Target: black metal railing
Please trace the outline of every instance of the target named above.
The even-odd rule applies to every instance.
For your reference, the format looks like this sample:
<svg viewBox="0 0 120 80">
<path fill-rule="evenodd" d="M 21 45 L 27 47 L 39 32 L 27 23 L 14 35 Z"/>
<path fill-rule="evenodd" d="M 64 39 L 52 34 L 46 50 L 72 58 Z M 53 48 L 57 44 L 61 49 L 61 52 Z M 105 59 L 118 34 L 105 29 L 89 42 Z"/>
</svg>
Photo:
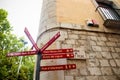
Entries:
<svg viewBox="0 0 120 80">
<path fill-rule="evenodd" d="M 105 20 L 103 25 L 109 28 L 120 28 L 120 20 L 106 19 L 108 20 Z"/>
<path fill-rule="evenodd" d="M 104 6 L 103 3 L 101 6 L 101 4 L 96 8 L 96 12 L 99 8 L 100 14 L 104 16 L 104 25 L 105 27 L 114 28 L 120 28 L 120 9 L 113 8 L 108 6 Z"/>
</svg>

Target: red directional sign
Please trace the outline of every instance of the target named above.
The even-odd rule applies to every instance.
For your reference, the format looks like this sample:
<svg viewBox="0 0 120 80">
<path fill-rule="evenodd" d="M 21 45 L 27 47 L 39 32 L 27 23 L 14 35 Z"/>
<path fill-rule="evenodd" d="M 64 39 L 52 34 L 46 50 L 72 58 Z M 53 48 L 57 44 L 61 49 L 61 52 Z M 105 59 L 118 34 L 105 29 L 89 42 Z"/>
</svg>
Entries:
<svg viewBox="0 0 120 80">
<path fill-rule="evenodd" d="M 60 37 L 60 32 L 59 32 L 54 36 L 41 48 L 41 52 L 42 52 L 48 47 L 59 37 Z M 29 32 L 27 28 L 26 27 L 24 31 L 31 42 L 37 51 L 39 51 L 40 50 L 35 42 Z"/>
<path fill-rule="evenodd" d="M 8 52 L 7 57 L 20 56 L 25 56 L 37 54 L 37 51 L 24 51 L 22 52 L 15 52 L 9 53 Z"/>
<path fill-rule="evenodd" d="M 39 49 L 37 45 L 33 39 L 27 28 L 25 28 L 24 32 L 25 32 L 27 36 L 35 48 L 35 49 L 39 51 Z"/>
<path fill-rule="evenodd" d="M 41 49 L 41 53 L 42 52 L 48 47 L 59 37 L 60 37 L 60 32 L 59 32 L 53 36 Z"/>
<path fill-rule="evenodd" d="M 73 58 L 74 56 L 74 54 L 70 53 L 67 54 L 65 53 L 60 54 L 62 53 L 56 54 L 58 53 L 54 54 L 42 54 L 42 59 L 54 59 L 67 58 Z"/>
<path fill-rule="evenodd" d="M 56 49 L 52 50 L 47 50 L 43 51 L 43 54 L 47 54 L 60 53 L 73 53 L 73 49 Z"/>
<path fill-rule="evenodd" d="M 48 66 L 41 66 L 41 71 L 50 71 L 63 70 L 76 69 L 76 64 L 69 64 L 67 65 L 60 65 Z"/>
<path fill-rule="evenodd" d="M 51 50 L 44 50 L 42 54 L 53 54 L 66 53 L 73 53 L 73 49 L 53 49 Z M 20 56 L 24 56 L 33 55 L 37 54 L 37 51 L 35 50 L 31 51 L 27 51 L 17 52 L 8 53 L 7 56 L 7 57 Z"/>
</svg>

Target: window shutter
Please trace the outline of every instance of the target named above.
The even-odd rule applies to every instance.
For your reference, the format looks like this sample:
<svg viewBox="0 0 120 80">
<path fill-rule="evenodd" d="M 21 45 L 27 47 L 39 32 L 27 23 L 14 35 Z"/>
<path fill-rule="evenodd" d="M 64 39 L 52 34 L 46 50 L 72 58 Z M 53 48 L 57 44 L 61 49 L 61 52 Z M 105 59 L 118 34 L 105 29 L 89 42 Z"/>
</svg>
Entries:
<svg viewBox="0 0 120 80">
<path fill-rule="evenodd" d="M 115 5 L 112 1 L 104 0 L 96 0 L 96 1 L 98 4 L 98 6 L 96 10 L 99 8 L 100 14 L 105 17 L 102 19 L 106 20 L 104 22 L 104 26 L 111 28 L 120 28 L 120 9 L 118 9 L 114 8 L 114 4 Z"/>
<path fill-rule="evenodd" d="M 113 9 L 100 7 L 101 12 L 102 12 L 106 19 L 119 20 L 120 20 L 120 17 Z"/>
</svg>

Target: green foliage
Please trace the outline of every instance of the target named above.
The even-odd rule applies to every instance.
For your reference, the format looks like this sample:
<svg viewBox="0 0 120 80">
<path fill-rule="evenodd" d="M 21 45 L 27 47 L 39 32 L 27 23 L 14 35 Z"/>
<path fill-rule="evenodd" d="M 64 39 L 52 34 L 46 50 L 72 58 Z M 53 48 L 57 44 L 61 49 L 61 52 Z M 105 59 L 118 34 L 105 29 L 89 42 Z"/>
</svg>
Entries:
<svg viewBox="0 0 120 80">
<path fill-rule="evenodd" d="M 5 9 L 0 9 L 0 22 L 6 19 L 8 14 L 7 11 L 3 10 Z"/>
<path fill-rule="evenodd" d="M 33 57 L 25 57 L 23 58 L 23 62 L 21 63 L 23 63 L 20 69 L 20 73 L 18 75 L 17 73 L 19 62 L 19 57 L 9 57 L 11 58 L 6 57 L 6 54 L 10 52 L 16 52 L 24 50 L 23 47 L 24 49 L 24 44 L 25 43 L 21 42 L 21 38 L 17 38 L 16 35 L 15 35 L 11 33 L 12 27 L 10 25 L 8 20 L 7 19 L 7 13 L 8 15 L 7 11 L 6 11 L 2 9 L 0 9 L 0 80 L 32 80 L 34 66 L 32 65 L 34 64 L 32 60 L 30 63 L 29 59 L 35 58 Z"/>
</svg>

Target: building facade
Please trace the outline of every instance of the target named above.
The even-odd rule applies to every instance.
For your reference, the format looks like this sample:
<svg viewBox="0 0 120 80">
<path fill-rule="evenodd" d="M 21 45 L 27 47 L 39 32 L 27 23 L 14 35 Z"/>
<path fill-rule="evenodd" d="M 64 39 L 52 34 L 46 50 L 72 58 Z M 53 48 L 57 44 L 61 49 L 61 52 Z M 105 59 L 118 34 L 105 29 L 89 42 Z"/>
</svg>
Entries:
<svg viewBox="0 0 120 80">
<path fill-rule="evenodd" d="M 60 32 L 61 36 L 47 49 L 58 49 L 69 48 L 73 48 L 75 57 L 71 59 L 63 59 L 43 60 L 41 61 L 41 65 L 43 66 L 67 64 L 73 63 L 77 65 L 76 69 L 71 70 L 59 71 L 54 71 L 40 72 L 40 80 L 120 80 L 120 0 L 43 0 L 43 4 L 41 17 L 39 30 L 38 33 L 37 43 L 40 48 L 48 41 L 58 32 Z"/>
</svg>

